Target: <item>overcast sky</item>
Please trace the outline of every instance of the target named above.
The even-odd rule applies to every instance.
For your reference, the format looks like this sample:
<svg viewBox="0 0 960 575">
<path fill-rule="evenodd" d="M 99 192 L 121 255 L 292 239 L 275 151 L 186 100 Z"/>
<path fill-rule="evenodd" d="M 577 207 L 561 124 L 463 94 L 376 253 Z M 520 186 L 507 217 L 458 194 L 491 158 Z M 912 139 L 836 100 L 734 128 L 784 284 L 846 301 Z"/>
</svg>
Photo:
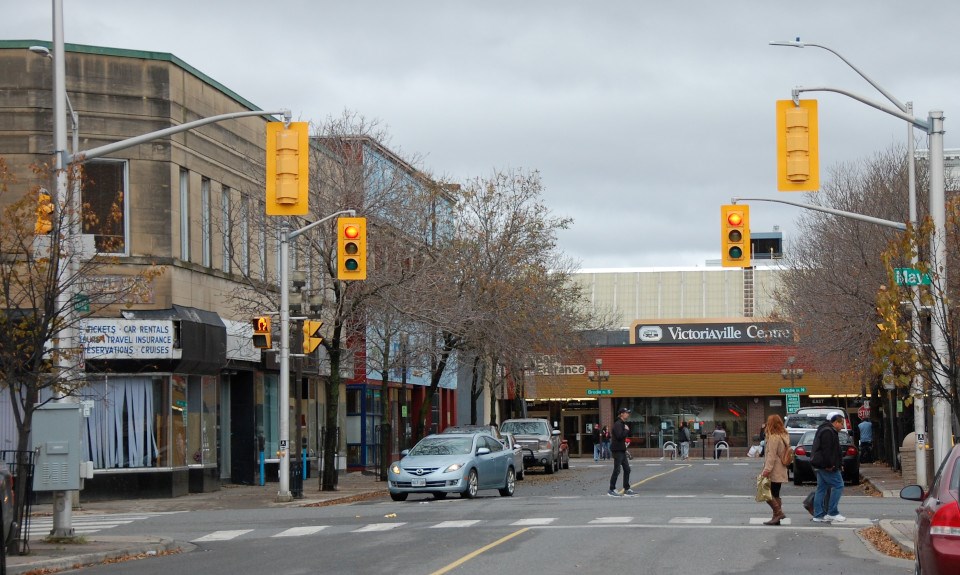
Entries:
<svg viewBox="0 0 960 575">
<path fill-rule="evenodd" d="M 832 47 L 901 101 L 912 101 L 919 118 L 936 109 L 946 112 L 946 147 L 959 147 L 960 109 L 960 2 L 950 0 L 901 3 L 867 0 L 787 2 L 771 0 L 612 1 L 296 0 L 274 2 L 194 0 L 189 1 L 63 0 L 65 42 L 172 53 L 262 109 L 291 108 L 296 119 L 320 121 L 348 109 L 384 123 L 392 137 L 387 146 L 404 157 L 419 156 L 428 173 L 457 180 L 489 175 L 495 169 L 539 170 L 545 186 L 545 201 L 557 216 L 573 217 L 573 227 L 560 235 L 560 248 L 586 268 L 670 266 L 701 266 L 720 257 L 719 207 L 735 196 L 804 200 L 802 195 L 776 192 L 774 108 L 796 85 L 838 87 L 884 103 L 884 98 L 835 55 L 817 48 L 771 47 L 769 41 L 799 39 Z M 906 123 L 837 93 L 808 94 L 819 101 L 822 176 L 830 166 L 862 158 L 906 140 Z M 0 39 L 52 39 L 52 2 L 41 0 L 0 0 Z M 752 232 L 782 230 L 788 243 L 800 209 L 767 202 L 750 204 Z M 926 135 L 916 132 L 918 148 L 926 148 Z"/>
</svg>

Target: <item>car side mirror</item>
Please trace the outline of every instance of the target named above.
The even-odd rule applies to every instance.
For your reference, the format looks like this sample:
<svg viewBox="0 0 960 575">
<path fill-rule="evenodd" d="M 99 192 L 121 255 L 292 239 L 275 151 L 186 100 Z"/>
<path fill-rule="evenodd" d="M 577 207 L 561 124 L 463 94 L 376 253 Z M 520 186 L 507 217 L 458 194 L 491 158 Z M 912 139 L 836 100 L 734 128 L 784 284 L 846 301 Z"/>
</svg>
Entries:
<svg viewBox="0 0 960 575">
<path fill-rule="evenodd" d="M 552 435 L 557 436 L 561 435 L 561 434 L 560 430 L 556 429 L 553 429 L 552 431 Z"/>
<path fill-rule="evenodd" d="M 489 448 L 485 447 L 481 447 L 477 449 L 477 455 L 483 455 L 488 454 L 491 452 Z"/>
<path fill-rule="evenodd" d="M 406 456 L 409 454 L 409 449 L 405 449 L 401 451 L 400 455 L 405 457 Z"/>
<path fill-rule="evenodd" d="M 907 500 L 918 501 L 922 501 L 925 499 L 923 489 L 920 485 L 909 485 L 902 488 L 900 492 L 900 498 Z"/>
</svg>

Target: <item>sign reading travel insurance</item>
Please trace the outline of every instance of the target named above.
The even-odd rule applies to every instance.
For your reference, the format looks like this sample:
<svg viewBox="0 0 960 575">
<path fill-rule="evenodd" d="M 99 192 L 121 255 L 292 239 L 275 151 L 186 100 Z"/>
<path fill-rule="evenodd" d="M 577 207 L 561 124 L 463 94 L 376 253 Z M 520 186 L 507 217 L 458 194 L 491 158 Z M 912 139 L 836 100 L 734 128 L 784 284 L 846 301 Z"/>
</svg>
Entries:
<svg viewBox="0 0 960 575">
<path fill-rule="evenodd" d="M 664 344 L 676 345 L 681 344 L 731 344 L 740 343 L 761 344 L 765 343 L 786 344 L 793 343 L 793 332 L 790 324 L 758 322 L 750 323 L 646 323 L 634 322 L 631 343 L 639 345 Z"/>
<path fill-rule="evenodd" d="M 86 360 L 111 360 L 165 358 L 175 359 L 181 357 L 181 349 L 174 349 L 174 332 L 172 320 L 145 320 L 107 319 L 91 318 L 80 323 L 80 340 Z"/>
</svg>

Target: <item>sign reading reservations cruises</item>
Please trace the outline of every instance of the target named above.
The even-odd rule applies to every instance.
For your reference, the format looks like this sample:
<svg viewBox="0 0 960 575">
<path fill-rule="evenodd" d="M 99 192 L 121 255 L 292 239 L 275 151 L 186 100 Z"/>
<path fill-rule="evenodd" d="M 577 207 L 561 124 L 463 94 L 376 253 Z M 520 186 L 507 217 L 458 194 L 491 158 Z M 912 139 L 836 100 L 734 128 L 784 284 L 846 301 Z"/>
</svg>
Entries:
<svg viewBox="0 0 960 575">
<path fill-rule="evenodd" d="M 80 329 L 80 340 L 86 360 L 112 360 L 166 358 L 175 359 L 181 357 L 182 350 L 174 347 L 174 329 L 172 320 L 139 320 L 90 318 L 81 322 Z"/>
<path fill-rule="evenodd" d="M 676 345 L 691 344 L 695 345 L 716 344 L 764 344 L 768 343 L 781 344 L 793 344 L 793 333 L 791 324 L 762 322 L 744 323 L 647 323 L 635 321 L 631 333 L 631 344 L 640 345 Z"/>
</svg>

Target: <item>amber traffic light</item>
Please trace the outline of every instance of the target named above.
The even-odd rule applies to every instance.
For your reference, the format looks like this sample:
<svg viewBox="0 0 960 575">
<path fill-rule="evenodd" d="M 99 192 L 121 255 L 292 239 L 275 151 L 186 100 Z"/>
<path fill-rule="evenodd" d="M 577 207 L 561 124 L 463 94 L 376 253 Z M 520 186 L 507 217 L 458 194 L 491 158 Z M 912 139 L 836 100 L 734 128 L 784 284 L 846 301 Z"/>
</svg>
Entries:
<svg viewBox="0 0 960 575">
<path fill-rule="evenodd" d="M 739 204 L 741 205 L 721 205 L 721 223 L 722 267 L 749 267 L 751 263 L 749 220 L 749 205 Z"/>
<path fill-rule="evenodd" d="M 365 280 L 367 276 L 366 261 L 367 250 L 366 241 L 366 217 L 340 217 L 337 223 L 337 256 L 338 260 L 337 275 L 338 280 Z"/>
</svg>

